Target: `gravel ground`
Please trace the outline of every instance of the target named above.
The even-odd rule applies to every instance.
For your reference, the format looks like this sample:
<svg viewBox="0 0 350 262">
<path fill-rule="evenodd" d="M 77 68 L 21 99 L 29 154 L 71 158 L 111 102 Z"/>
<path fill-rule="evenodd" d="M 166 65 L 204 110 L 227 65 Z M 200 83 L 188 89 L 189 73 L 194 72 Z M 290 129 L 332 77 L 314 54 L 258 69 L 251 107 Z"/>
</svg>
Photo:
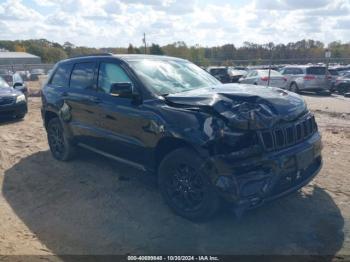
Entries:
<svg viewBox="0 0 350 262">
<path fill-rule="evenodd" d="M 0 123 L 0 255 L 27 254 L 45 255 L 52 254 L 167 254 L 322 254 L 343 256 L 350 255 L 350 123 L 349 113 L 350 101 L 342 99 L 342 107 L 337 98 L 305 96 L 311 107 L 315 112 L 323 136 L 324 150 L 324 167 L 314 181 L 299 192 L 246 213 L 241 219 L 236 219 L 230 211 L 224 210 L 211 221 L 199 224 L 192 223 L 174 215 L 163 202 L 156 188 L 148 183 L 139 172 L 99 156 L 88 153 L 81 153 L 75 161 L 64 163 L 54 160 L 50 155 L 40 115 L 40 98 L 29 98 L 29 113 L 23 121 Z"/>
</svg>

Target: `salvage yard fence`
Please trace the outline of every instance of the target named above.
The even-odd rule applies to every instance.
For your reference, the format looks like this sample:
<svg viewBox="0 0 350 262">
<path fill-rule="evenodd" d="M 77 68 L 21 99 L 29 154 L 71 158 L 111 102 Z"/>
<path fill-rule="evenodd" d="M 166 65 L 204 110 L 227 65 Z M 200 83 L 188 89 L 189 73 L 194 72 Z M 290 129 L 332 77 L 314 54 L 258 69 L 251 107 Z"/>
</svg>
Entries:
<svg viewBox="0 0 350 262">
<path fill-rule="evenodd" d="M 268 64 L 275 65 L 300 64 L 300 65 L 305 64 L 310 64 L 308 63 L 314 64 L 321 63 L 326 64 L 327 62 L 331 65 L 338 64 L 342 65 L 346 65 L 350 64 L 350 58 L 331 58 L 328 60 L 324 58 L 282 58 L 264 59 L 257 58 L 253 59 L 209 59 L 209 65 L 214 66 L 253 66 L 270 65 Z M 192 61 L 198 65 L 202 65 L 203 61 Z"/>
<path fill-rule="evenodd" d="M 12 65 L 0 65 L 0 70 L 2 69 L 9 70 L 13 72 L 20 71 L 30 71 L 33 69 L 41 69 L 45 70 L 46 73 L 51 69 L 53 68 L 54 64 L 14 64 Z"/>
<path fill-rule="evenodd" d="M 350 58 L 330 58 L 328 61 L 324 58 L 299 58 L 277 59 L 263 59 L 257 58 L 255 59 L 226 59 L 228 60 L 222 59 L 210 60 L 208 66 L 216 66 L 220 65 L 231 66 L 248 66 L 271 65 L 275 65 L 298 64 L 306 64 L 310 63 L 314 64 L 318 63 L 322 63 L 326 64 L 328 62 L 330 66 L 334 64 L 349 65 L 350 63 Z M 4 65 L 0 65 L 0 70 L 5 69 L 9 70 L 13 72 L 20 71 L 30 71 L 33 69 L 44 69 L 46 73 L 53 68 L 54 64 L 42 63 L 44 64 L 22 64 Z M 194 60 L 193 62 L 201 66 L 202 61 L 198 61 Z"/>
</svg>

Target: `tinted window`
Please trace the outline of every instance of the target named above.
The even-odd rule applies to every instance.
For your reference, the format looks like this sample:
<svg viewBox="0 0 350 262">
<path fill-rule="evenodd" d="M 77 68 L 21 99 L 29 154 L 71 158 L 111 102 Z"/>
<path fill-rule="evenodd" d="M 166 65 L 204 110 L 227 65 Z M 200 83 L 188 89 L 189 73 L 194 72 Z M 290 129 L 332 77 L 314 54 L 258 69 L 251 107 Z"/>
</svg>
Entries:
<svg viewBox="0 0 350 262">
<path fill-rule="evenodd" d="M 95 67 L 95 63 L 78 63 L 80 64 L 75 64 L 71 75 L 70 86 L 71 87 L 79 89 L 84 89 L 93 88 L 94 83 L 93 82 Z"/>
<path fill-rule="evenodd" d="M 324 67 L 311 67 L 306 69 L 307 73 L 307 74 L 316 75 L 325 75 L 326 73 L 326 68 Z"/>
<path fill-rule="evenodd" d="M 110 93 L 110 90 L 111 84 L 116 83 L 120 83 L 131 82 L 130 78 L 127 75 L 123 69 L 119 66 L 115 64 L 109 63 L 101 63 L 100 65 L 98 79 L 98 90 L 106 93 Z"/>
<path fill-rule="evenodd" d="M 329 70 L 329 73 L 332 75 L 339 75 L 338 71 L 336 70 Z"/>
<path fill-rule="evenodd" d="M 211 74 L 216 75 L 223 75 L 227 74 L 227 69 L 223 68 L 218 68 L 216 69 L 211 69 L 210 72 Z"/>
<path fill-rule="evenodd" d="M 63 64 L 65 65 L 60 65 L 55 72 L 52 78 L 50 84 L 54 85 L 52 86 L 62 87 L 67 86 L 69 77 L 70 75 L 71 65 L 69 64 Z"/>
<path fill-rule="evenodd" d="M 294 74 L 298 75 L 299 74 L 303 74 L 303 70 L 300 68 L 295 68 L 294 70 Z"/>
<path fill-rule="evenodd" d="M 286 68 L 285 70 L 284 68 L 283 74 L 294 74 L 294 69 L 292 68 Z"/>
</svg>

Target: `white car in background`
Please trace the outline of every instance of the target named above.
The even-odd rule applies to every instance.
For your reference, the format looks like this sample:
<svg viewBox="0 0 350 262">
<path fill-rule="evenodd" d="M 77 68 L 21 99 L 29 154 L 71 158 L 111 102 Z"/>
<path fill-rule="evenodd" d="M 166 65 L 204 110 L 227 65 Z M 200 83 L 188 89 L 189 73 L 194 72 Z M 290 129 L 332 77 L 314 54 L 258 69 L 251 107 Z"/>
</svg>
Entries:
<svg viewBox="0 0 350 262">
<path fill-rule="evenodd" d="M 256 69 L 258 70 L 253 70 L 249 71 L 247 75 L 239 80 L 240 83 L 245 84 L 249 84 L 267 86 L 277 87 L 281 88 L 285 88 L 286 83 L 287 79 L 280 73 L 274 70 L 270 70 L 270 77 L 269 74 L 269 70 L 263 69 Z"/>
</svg>

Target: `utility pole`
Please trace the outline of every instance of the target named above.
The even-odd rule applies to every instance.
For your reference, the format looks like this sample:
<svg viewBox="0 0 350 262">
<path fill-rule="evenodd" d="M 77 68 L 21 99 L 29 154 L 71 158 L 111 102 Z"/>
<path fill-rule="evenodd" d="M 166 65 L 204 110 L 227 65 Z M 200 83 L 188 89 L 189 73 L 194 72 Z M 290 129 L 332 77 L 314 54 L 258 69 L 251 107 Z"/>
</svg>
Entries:
<svg viewBox="0 0 350 262">
<path fill-rule="evenodd" d="M 272 44 L 269 44 L 270 50 L 270 57 L 269 66 L 268 75 L 268 79 L 267 86 L 271 85 L 270 84 L 271 70 L 272 61 L 273 57 L 273 48 Z"/>
<path fill-rule="evenodd" d="M 144 32 L 143 37 L 143 39 L 142 40 L 144 44 L 144 53 L 147 54 L 147 48 L 146 39 L 146 35 Z"/>
</svg>

